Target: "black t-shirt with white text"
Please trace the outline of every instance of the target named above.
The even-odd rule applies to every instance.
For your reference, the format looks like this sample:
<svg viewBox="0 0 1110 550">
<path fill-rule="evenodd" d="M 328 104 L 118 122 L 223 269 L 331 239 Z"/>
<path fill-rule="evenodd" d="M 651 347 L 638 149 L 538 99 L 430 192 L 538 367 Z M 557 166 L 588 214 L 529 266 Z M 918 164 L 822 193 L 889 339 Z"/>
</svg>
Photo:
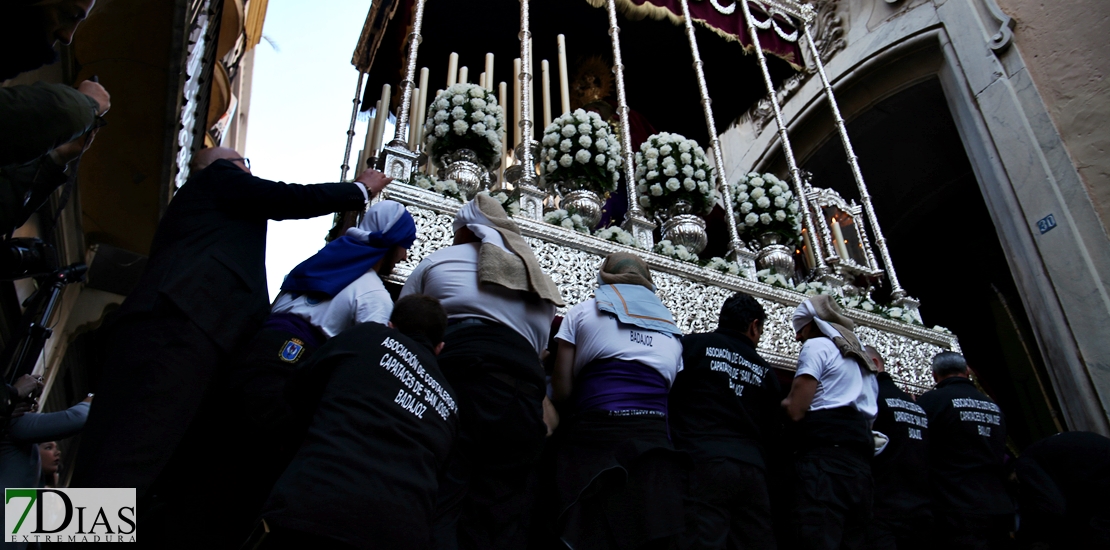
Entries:
<svg viewBox="0 0 1110 550">
<path fill-rule="evenodd" d="M 692 334 L 682 339 L 684 369 L 678 373 L 669 395 L 669 421 L 676 448 L 690 451 L 696 457 L 731 457 L 764 468 L 764 452 L 769 441 L 778 437 L 781 430 L 779 411 L 781 388 L 772 367 L 756 352 L 750 340 L 742 335 L 719 329 L 712 333 Z"/>
<path fill-rule="evenodd" d="M 934 389 L 922 395 L 916 402 L 927 412 L 930 436 L 929 447 L 930 483 L 933 488 L 935 506 L 942 509 L 981 515 L 999 515 L 1013 512 L 1013 507 L 1005 488 L 1004 456 L 1005 452 L 1006 428 L 1005 418 L 1000 408 L 988 397 L 980 392 L 967 377 L 950 377 L 939 382 Z"/>
<path fill-rule="evenodd" d="M 883 433 L 889 438 L 889 442 L 883 451 L 873 458 L 872 471 L 875 486 L 874 513 L 876 517 L 896 519 L 902 518 L 929 516 L 928 447 L 929 436 L 928 419 L 925 410 L 917 404 L 909 394 L 897 387 L 891 376 L 884 372 L 877 375 L 879 389 L 878 398 L 878 412 L 873 425 L 873 430 Z"/>
<path fill-rule="evenodd" d="M 438 367 L 432 351 L 395 330 L 376 323 L 365 323 L 345 330 L 316 351 L 304 368 L 308 377 L 299 383 L 304 393 L 319 394 L 319 399 L 302 445 L 269 496 L 262 515 L 271 523 L 284 528 L 330 537 L 361 548 L 422 548 L 427 546 L 439 476 L 457 433 L 457 408 L 454 395 Z"/>
</svg>

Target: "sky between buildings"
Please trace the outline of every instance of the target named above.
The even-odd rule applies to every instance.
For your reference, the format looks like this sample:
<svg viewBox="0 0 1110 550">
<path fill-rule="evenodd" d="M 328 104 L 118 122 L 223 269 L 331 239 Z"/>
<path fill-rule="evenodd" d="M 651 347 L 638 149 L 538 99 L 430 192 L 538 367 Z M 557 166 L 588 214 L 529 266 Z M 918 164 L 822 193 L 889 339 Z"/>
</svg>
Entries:
<svg viewBox="0 0 1110 550">
<path fill-rule="evenodd" d="M 264 39 L 257 47 L 245 155 L 250 158 L 253 173 L 263 178 L 291 183 L 318 183 L 338 181 L 358 74 L 350 62 L 364 20 L 371 4 L 371 0 L 333 0 L 310 2 L 299 0 L 270 0 L 262 35 L 276 43 L 276 49 Z M 286 274 L 299 263 L 319 250 L 332 223 L 332 215 L 305 220 L 270 221 L 266 258 L 270 298 L 275 297 Z M 352 166 L 363 141 L 366 123 L 358 122 L 352 154 Z"/>
</svg>

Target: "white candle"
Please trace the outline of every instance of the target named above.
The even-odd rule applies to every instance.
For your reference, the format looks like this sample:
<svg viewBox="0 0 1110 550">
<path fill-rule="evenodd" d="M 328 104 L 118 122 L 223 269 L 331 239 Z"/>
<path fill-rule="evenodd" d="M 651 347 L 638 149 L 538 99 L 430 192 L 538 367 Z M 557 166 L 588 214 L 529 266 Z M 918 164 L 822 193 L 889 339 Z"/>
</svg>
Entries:
<svg viewBox="0 0 1110 550">
<path fill-rule="evenodd" d="M 411 150 L 416 150 L 417 138 L 417 113 L 420 90 L 417 86 L 412 89 L 409 112 L 408 129 L 408 148 Z"/>
<path fill-rule="evenodd" d="M 468 83 L 468 68 L 465 66 L 461 67 L 460 66 L 458 78 L 458 83 L 463 84 Z"/>
<path fill-rule="evenodd" d="M 379 123 L 382 116 L 381 102 L 379 99 L 375 105 L 375 114 L 371 119 L 371 123 L 368 128 L 369 135 L 368 136 L 370 147 L 367 149 L 366 156 L 368 158 L 375 156 L 377 150 L 379 133 L 378 132 Z"/>
<path fill-rule="evenodd" d="M 514 104 L 513 109 L 514 115 L 513 120 L 514 134 L 513 145 L 521 144 L 521 132 L 520 123 L 522 119 L 521 103 L 522 85 L 520 78 L 522 66 L 521 59 L 517 57 L 514 61 Z"/>
<path fill-rule="evenodd" d="M 803 229 L 805 256 L 808 268 L 813 269 L 816 264 L 812 243 L 807 230 Z"/>
<path fill-rule="evenodd" d="M 838 219 L 834 217 L 831 226 L 837 252 L 842 259 L 849 259 L 848 253 Z"/>
<path fill-rule="evenodd" d="M 550 92 L 549 94 L 550 86 L 549 64 L 547 60 L 542 60 L 541 65 L 542 79 L 541 77 L 542 94 L 543 116 L 543 129 L 550 125 L 552 120 L 551 111 Z"/>
<path fill-rule="evenodd" d="M 485 88 L 490 91 L 492 91 L 494 87 L 494 55 L 491 53 L 487 53 L 485 59 L 485 66 L 486 84 Z"/>
<path fill-rule="evenodd" d="M 354 176 L 356 177 L 367 168 L 366 160 L 370 156 L 373 145 L 374 133 L 376 126 L 376 121 L 375 116 L 371 115 L 368 122 L 364 142 L 363 148 L 360 152 L 354 167 Z"/>
<path fill-rule="evenodd" d="M 449 55 L 449 61 L 447 81 L 447 88 L 457 83 L 458 54 L 453 52 Z"/>
<path fill-rule="evenodd" d="M 560 85 L 561 115 L 570 112 L 569 89 L 569 85 L 567 67 L 566 51 L 565 36 L 561 34 L 557 35 L 559 75 Z"/>
<path fill-rule="evenodd" d="M 481 72 L 479 78 L 479 86 L 485 89 L 486 87 L 486 72 Z"/>
<path fill-rule="evenodd" d="M 382 89 L 381 104 L 381 115 L 378 122 L 379 129 L 377 135 L 377 143 L 379 151 L 384 148 L 386 142 L 384 141 L 386 128 L 388 122 L 391 109 L 391 86 L 388 84 L 384 84 Z"/>
<path fill-rule="evenodd" d="M 425 67 L 420 70 L 419 90 L 420 89 L 419 99 L 417 103 L 418 107 L 418 114 L 416 130 L 417 134 L 416 143 L 418 151 L 423 141 L 423 127 L 425 123 L 426 117 L 427 97 L 429 73 L 429 69 Z"/>
</svg>

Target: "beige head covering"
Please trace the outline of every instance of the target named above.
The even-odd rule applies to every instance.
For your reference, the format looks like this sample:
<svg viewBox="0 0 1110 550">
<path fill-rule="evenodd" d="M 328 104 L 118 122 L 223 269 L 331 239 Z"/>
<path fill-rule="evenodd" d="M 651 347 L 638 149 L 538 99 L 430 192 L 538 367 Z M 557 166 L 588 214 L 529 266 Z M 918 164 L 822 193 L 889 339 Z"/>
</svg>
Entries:
<svg viewBox="0 0 1110 550">
<path fill-rule="evenodd" d="M 627 284 L 640 285 L 654 291 L 655 287 L 651 279 L 650 271 L 647 265 L 638 255 L 622 252 L 607 255 L 602 265 L 599 274 L 600 284 Z"/>
<path fill-rule="evenodd" d="M 811 322 L 815 322 L 823 335 L 831 339 L 844 357 L 855 359 L 861 367 L 873 373 L 877 373 L 878 369 L 871 357 L 864 350 L 858 338 L 853 331 L 855 327 L 854 322 L 845 316 L 837 303 L 828 295 L 818 295 L 811 297 L 800 304 L 794 314 L 792 322 L 795 332 L 799 332 Z"/>
<path fill-rule="evenodd" d="M 479 194 L 459 210 L 453 224 L 455 232 L 464 227 L 469 229 L 482 241 L 478 264 L 480 282 L 500 285 L 511 289 L 534 293 L 557 306 L 564 306 L 558 288 L 548 275 L 543 272 L 532 250 L 522 236 L 519 227 L 508 217 L 500 203 L 487 194 Z"/>
</svg>

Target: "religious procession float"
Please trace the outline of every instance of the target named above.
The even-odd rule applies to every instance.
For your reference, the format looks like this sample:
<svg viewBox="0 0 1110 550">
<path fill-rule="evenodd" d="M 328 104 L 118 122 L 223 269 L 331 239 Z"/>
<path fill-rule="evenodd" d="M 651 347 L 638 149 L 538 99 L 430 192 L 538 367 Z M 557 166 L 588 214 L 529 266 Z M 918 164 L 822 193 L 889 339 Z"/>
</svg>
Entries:
<svg viewBox="0 0 1110 550">
<path fill-rule="evenodd" d="M 929 360 L 941 350 L 960 350 L 956 337 L 943 328 L 923 326 L 918 303 L 901 287 L 823 63 L 814 29 L 820 14 L 811 4 L 781 0 L 375 0 L 352 58 L 359 75 L 342 171 L 344 180 L 369 165 L 396 179 L 384 195 L 406 205 L 418 223 L 418 240 L 390 279 L 399 284 L 426 255 L 453 242 L 452 218 L 464 201 L 487 192 L 506 206 L 569 307 L 591 297 L 602 257 L 616 251 L 635 251 L 651 266 L 658 293 L 685 333 L 713 330 L 721 303 L 736 290 L 753 294 L 769 314 L 759 352 L 776 367 L 794 369 L 800 347 L 791 325 L 793 309 L 810 294 L 831 294 L 856 323 L 858 336 L 881 351 L 895 380 L 916 394 L 930 387 Z M 861 201 L 846 200 L 798 168 L 775 89 L 784 82 L 819 78 Z M 786 171 L 769 173 L 756 166 L 725 171 L 730 150 L 722 146 L 717 127 L 727 127 L 754 104 L 770 109 Z M 354 141 L 359 114 L 372 117 L 360 152 Z M 338 215 L 334 233 L 354 223 L 357 213 Z"/>
</svg>

